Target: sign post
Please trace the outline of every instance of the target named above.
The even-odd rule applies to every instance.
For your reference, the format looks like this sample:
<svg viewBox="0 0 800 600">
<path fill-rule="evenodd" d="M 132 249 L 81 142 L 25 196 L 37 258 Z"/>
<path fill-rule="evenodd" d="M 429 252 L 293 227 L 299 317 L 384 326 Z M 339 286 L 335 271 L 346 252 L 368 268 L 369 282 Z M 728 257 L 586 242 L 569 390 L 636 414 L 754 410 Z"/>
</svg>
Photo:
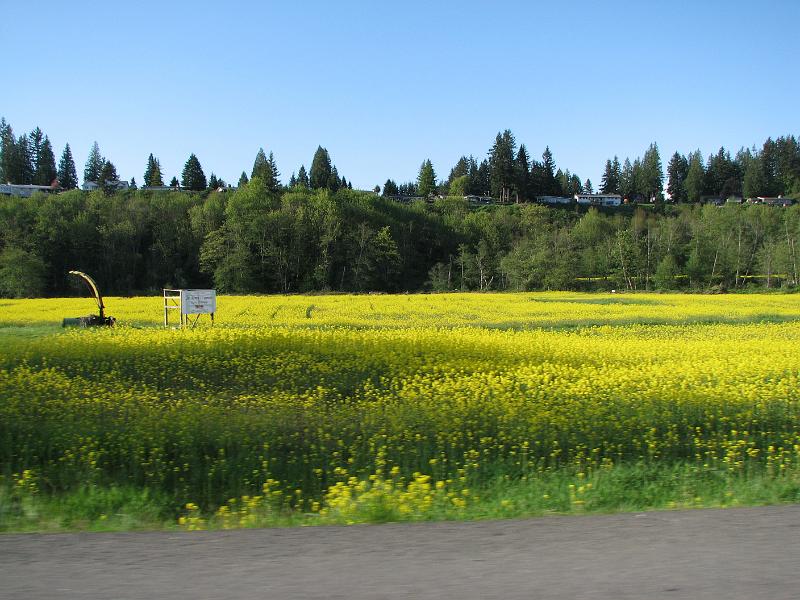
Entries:
<svg viewBox="0 0 800 600">
<path fill-rule="evenodd" d="M 164 327 L 169 326 L 169 318 L 170 310 L 178 310 L 180 315 L 180 327 L 189 325 L 193 328 L 197 323 L 201 315 L 206 314 L 210 315 L 210 319 L 213 326 L 216 309 L 216 291 L 212 289 L 163 289 L 164 305 Z"/>
</svg>

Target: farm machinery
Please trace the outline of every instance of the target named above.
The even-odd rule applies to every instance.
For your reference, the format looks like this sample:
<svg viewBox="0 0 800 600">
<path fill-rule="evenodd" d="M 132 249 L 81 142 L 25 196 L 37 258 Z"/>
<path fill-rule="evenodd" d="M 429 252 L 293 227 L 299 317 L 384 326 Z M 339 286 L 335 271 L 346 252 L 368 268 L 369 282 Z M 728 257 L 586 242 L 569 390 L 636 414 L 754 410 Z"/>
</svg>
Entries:
<svg viewBox="0 0 800 600">
<path fill-rule="evenodd" d="M 94 314 L 86 316 L 74 318 L 63 318 L 62 327 L 89 327 L 112 326 L 116 323 L 114 317 L 105 315 L 105 308 L 102 296 L 96 283 L 90 276 L 82 272 L 72 270 L 68 274 L 81 278 L 88 286 L 98 306 L 99 314 Z"/>
</svg>

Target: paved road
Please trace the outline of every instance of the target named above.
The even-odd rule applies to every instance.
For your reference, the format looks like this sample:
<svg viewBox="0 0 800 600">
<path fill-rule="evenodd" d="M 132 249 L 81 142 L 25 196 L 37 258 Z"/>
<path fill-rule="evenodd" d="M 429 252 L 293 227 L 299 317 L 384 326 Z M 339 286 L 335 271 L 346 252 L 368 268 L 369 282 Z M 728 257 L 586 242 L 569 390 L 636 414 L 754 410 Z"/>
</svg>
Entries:
<svg viewBox="0 0 800 600">
<path fill-rule="evenodd" d="M 390 599 L 394 598 L 513 599 L 743 599 L 800 599 L 800 506 L 766 508 L 664 512 L 585 517 L 557 517 L 510 521 L 175 533 L 16 535 L 0 537 L 0 598 L 17 599 L 253 599 Z"/>
</svg>

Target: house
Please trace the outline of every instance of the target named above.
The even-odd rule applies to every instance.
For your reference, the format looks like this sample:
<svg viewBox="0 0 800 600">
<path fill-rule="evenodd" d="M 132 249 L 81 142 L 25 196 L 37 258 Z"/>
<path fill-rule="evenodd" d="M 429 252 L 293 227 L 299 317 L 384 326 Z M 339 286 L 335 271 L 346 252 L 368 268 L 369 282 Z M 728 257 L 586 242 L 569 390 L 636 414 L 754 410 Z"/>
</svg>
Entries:
<svg viewBox="0 0 800 600">
<path fill-rule="evenodd" d="M 110 187 L 116 191 L 125 190 L 130 188 L 129 182 L 122 180 L 114 180 L 112 181 L 106 181 L 106 185 Z M 100 183 L 91 181 L 86 181 L 82 186 L 81 190 L 88 191 L 92 191 L 100 188 Z"/>
<path fill-rule="evenodd" d="M 563 204 L 570 204 L 573 202 L 573 198 L 569 197 L 555 196 L 536 196 L 536 200 L 538 203 L 554 205 Z"/>
<path fill-rule="evenodd" d="M 580 204 L 584 205 L 607 206 L 620 206 L 622 203 L 622 197 L 617 194 L 575 194 L 574 199 Z"/>
<path fill-rule="evenodd" d="M 0 194 L 9 196 L 26 197 L 31 197 L 36 192 L 52 193 L 58 190 L 58 186 L 56 185 L 47 186 L 37 185 L 9 184 L 0 184 Z"/>
</svg>

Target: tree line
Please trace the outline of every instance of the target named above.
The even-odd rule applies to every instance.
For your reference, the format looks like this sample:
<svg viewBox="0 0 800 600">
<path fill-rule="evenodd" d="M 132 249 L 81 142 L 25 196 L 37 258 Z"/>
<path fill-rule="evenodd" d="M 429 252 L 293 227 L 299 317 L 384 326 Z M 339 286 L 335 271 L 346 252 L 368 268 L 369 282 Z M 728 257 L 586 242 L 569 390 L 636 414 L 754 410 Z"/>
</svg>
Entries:
<svg viewBox="0 0 800 600">
<path fill-rule="evenodd" d="M 800 196 L 800 142 L 792 135 L 766 140 L 760 148 L 740 148 L 734 155 L 723 147 L 705 159 L 699 149 L 684 155 L 676 151 L 669 160 L 665 175 L 658 146 L 652 142 L 641 157 L 626 158 L 621 162 L 618 156 L 607 159 L 597 191 L 606 194 L 618 194 L 631 201 L 659 202 L 667 198 L 674 202 L 697 202 L 706 198 Z M 538 160 L 532 158 L 524 143 L 518 146 L 512 131 L 498 132 L 485 160 L 480 161 L 472 155 L 460 157 L 445 179 L 438 178 L 430 158 L 422 162 L 416 180 L 399 184 L 390 178 L 385 181 L 382 190 L 384 196 L 433 197 L 476 195 L 517 202 L 531 201 L 540 196 L 571 196 L 582 193 L 595 193 L 595 187 L 589 178 L 584 180 L 569 169 L 558 167 L 548 145 Z M 62 191 L 78 187 L 77 171 L 69 144 L 65 146 L 57 167 L 51 141 L 39 128 L 16 137 L 10 124 L 3 117 L 0 121 L 0 182 L 49 186 L 55 182 Z M 304 164 L 291 175 L 287 185 L 283 185 L 273 152 L 267 155 L 261 147 L 256 156 L 250 177 L 243 170 L 236 185 L 246 184 L 251 176 L 259 176 L 272 191 L 300 188 L 336 190 L 353 187 L 332 163 L 328 150 L 319 145 L 307 172 Z M 193 191 L 212 190 L 228 185 L 213 173 L 207 178 L 197 156 L 193 152 L 185 163 L 180 179 L 173 177 L 168 186 Z M 102 154 L 96 141 L 89 152 L 83 175 L 84 182 L 97 182 L 107 193 L 115 191 L 118 175 L 115 165 Z M 160 160 L 151 153 L 146 162 L 143 179 L 145 187 L 165 187 Z M 130 179 L 130 187 L 137 188 L 135 177 Z"/>
<path fill-rule="evenodd" d="M 762 205 L 653 205 L 608 211 L 578 207 L 550 208 L 532 202 L 474 208 L 460 196 L 404 204 L 363 191 L 304 187 L 277 190 L 258 174 L 236 190 L 197 192 L 127 190 L 108 194 L 101 190 L 0 198 L 0 294 L 7 296 L 43 296 L 81 293 L 66 273 L 73 268 L 92 273 L 106 294 L 158 293 L 162 287 L 212 287 L 228 293 L 269 293 L 468 290 L 611 289 L 643 290 L 664 289 L 732 290 L 755 286 L 797 286 L 800 206 L 781 208 Z"/>
<path fill-rule="evenodd" d="M 617 155 L 607 160 L 597 191 L 604 194 L 618 194 L 632 202 L 660 202 L 668 198 L 674 203 L 699 201 L 711 198 L 800 196 L 800 145 L 794 136 L 782 136 L 775 140 L 768 138 L 760 148 L 742 148 L 734 155 L 723 147 L 706 159 L 698 149 L 685 155 L 675 151 L 670 159 L 665 176 L 657 143 L 652 143 L 640 158 L 625 158 L 622 163 Z M 515 138 L 510 130 L 498 134 L 486 158 L 479 162 L 474 156 L 462 156 L 451 169 L 447 178 L 437 181 L 434 168 L 429 158 L 422 162 L 416 180 L 398 185 L 392 178 L 383 184 L 383 196 L 453 196 L 476 195 L 517 202 L 531 201 L 540 196 L 571 196 L 584 193 L 595 193 L 595 188 L 590 179 L 582 180 L 576 173 L 557 167 L 549 146 L 545 148 L 540 160 L 532 159 L 524 143 L 517 147 Z"/>
</svg>

